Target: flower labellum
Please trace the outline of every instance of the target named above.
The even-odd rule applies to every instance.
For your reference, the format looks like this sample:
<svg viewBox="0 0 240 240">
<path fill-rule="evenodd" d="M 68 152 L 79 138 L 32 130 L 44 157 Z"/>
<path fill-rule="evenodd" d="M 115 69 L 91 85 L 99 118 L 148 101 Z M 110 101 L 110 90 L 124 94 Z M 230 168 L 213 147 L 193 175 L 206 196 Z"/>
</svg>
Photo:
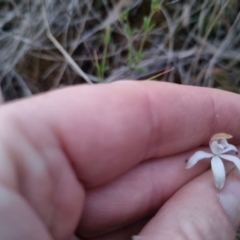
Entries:
<svg viewBox="0 0 240 240">
<path fill-rule="evenodd" d="M 226 174 L 224 166 L 222 159 L 225 160 L 229 161 L 235 164 L 235 165 L 238 169 L 240 172 L 240 159 L 237 157 L 232 155 L 226 154 L 224 154 L 230 151 L 235 151 L 238 155 L 238 151 L 235 146 L 228 143 L 227 140 L 228 139 L 232 138 L 232 136 L 228 134 L 224 133 L 219 133 L 213 135 L 210 140 L 209 145 L 210 148 L 212 153 L 208 153 L 203 151 L 198 151 L 192 156 L 190 158 L 187 162 L 186 168 L 188 169 L 194 166 L 199 161 L 207 158 L 211 158 L 211 166 L 216 186 L 219 190 L 223 188 L 225 182 Z"/>
</svg>

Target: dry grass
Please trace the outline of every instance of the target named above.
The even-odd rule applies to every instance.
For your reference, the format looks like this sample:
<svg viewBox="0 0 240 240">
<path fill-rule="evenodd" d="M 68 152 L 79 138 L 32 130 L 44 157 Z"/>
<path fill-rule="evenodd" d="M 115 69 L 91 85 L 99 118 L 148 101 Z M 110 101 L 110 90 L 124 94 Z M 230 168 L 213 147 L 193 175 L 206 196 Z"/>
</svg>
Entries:
<svg viewBox="0 0 240 240">
<path fill-rule="evenodd" d="M 239 0 L 169 1 L 160 1 L 160 8 L 152 15 L 151 22 L 155 26 L 145 35 L 143 27 L 143 17 L 151 15 L 150 0 L 95 1 L 91 0 L 0 0 L 0 76 L 2 89 L 6 100 L 26 96 L 62 86 L 82 83 L 87 79 L 94 83 L 115 81 L 119 79 L 146 79 L 174 66 L 174 70 L 158 78 L 158 80 L 178 83 L 221 88 L 239 93 L 240 77 L 239 61 L 240 57 L 240 13 L 240 4 Z M 130 52 L 135 58 L 141 46 L 141 40 L 144 36 L 146 40 L 142 45 L 142 56 L 133 63 L 126 64 Z M 59 45 L 58 47 L 49 37 L 43 9 L 43 2 L 45 7 L 47 19 L 51 34 Z M 127 20 L 119 17 L 121 10 L 128 6 L 130 10 Z M 110 28 L 110 37 L 108 43 L 104 45 L 104 37 L 106 28 Z M 96 63 L 102 63 L 104 68 L 101 75 L 96 67 Z M 130 37 L 125 30 L 126 23 L 128 23 L 133 33 Z M 74 63 L 82 70 L 83 74 L 74 68 Z M 67 53 L 70 58 L 66 58 L 59 46 Z"/>
</svg>

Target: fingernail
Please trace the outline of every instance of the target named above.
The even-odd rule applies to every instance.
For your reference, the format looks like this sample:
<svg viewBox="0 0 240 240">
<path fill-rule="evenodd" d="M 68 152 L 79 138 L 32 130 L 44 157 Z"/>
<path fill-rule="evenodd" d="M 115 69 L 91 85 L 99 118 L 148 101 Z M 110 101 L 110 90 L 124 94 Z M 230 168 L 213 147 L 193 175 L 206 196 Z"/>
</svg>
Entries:
<svg viewBox="0 0 240 240">
<path fill-rule="evenodd" d="M 235 170 L 227 176 L 227 180 L 225 185 L 223 189 L 219 192 L 219 199 L 222 206 L 225 212 L 229 218 L 232 223 L 233 227 L 237 230 L 240 224 L 240 190 L 239 192 L 240 184 L 240 172 L 236 170 Z"/>
<path fill-rule="evenodd" d="M 139 236 L 135 235 L 137 236 L 132 236 L 132 240 L 145 240 L 147 239 L 141 236 Z"/>
<path fill-rule="evenodd" d="M 142 239 L 138 236 L 132 236 L 132 240 L 140 240 Z"/>
</svg>

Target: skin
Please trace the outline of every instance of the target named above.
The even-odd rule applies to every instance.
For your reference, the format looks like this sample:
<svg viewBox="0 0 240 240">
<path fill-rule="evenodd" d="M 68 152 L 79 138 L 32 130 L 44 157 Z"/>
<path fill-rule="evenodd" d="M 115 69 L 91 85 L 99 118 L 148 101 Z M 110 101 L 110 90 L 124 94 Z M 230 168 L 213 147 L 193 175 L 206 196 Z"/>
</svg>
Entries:
<svg viewBox="0 0 240 240">
<path fill-rule="evenodd" d="M 24 240 L 28 239 L 43 240 L 69 240 L 77 228 L 77 234 L 82 239 L 106 240 L 115 239 L 130 239 L 134 235 L 140 235 L 134 239 L 194 239 L 204 239 L 219 240 L 234 239 L 235 230 L 240 224 L 240 198 L 234 190 L 240 185 L 239 171 L 234 170 L 228 171 L 227 182 L 221 194 L 216 190 L 208 161 L 201 161 L 191 169 L 185 170 L 186 160 L 202 145 L 207 145 L 209 140 L 214 133 L 225 132 L 234 136 L 232 144 L 239 145 L 240 141 L 239 123 L 240 119 L 240 95 L 218 90 L 153 82 L 138 82 L 124 81 L 111 84 L 103 84 L 95 86 L 82 86 L 63 89 L 13 103 L 1 105 L 0 113 L 0 240 Z M 226 209 L 223 204 L 230 191 L 237 203 L 234 209 Z"/>
</svg>

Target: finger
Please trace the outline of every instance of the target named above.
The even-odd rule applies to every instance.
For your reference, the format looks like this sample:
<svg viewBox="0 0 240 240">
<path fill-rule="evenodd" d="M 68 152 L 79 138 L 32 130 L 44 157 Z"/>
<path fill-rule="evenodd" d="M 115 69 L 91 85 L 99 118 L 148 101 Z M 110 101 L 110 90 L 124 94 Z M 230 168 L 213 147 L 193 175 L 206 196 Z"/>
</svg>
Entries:
<svg viewBox="0 0 240 240">
<path fill-rule="evenodd" d="M 28 239 L 43 240 L 41 239 L 49 240 L 53 240 L 53 239 L 49 232 L 42 222 L 39 217 L 22 196 L 0 184 L 0 240 L 24 240 Z"/>
<path fill-rule="evenodd" d="M 238 170 L 233 172 L 232 171 L 230 179 L 228 176 L 227 182 L 223 190 L 219 192 L 216 190 L 213 179 L 212 173 L 210 171 L 200 176 L 181 189 L 160 209 L 158 213 L 139 234 L 140 239 L 192 239 L 201 240 L 206 239 L 217 240 L 234 239 L 235 232 L 240 223 L 240 193 L 235 189 L 239 188 L 240 179 Z"/>
<path fill-rule="evenodd" d="M 114 230 L 120 229 L 154 213 L 180 188 L 189 181 L 205 171 L 209 166 L 209 161 L 204 161 L 199 163 L 198 166 L 190 170 L 185 168 L 186 163 L 185 160 L 194 152 L 186 152 L 181 154 L 170 157 L 144 162 L 123 176 L 108 184 L 98 188 L 87 191 L 85 204 L 78 230 L 80 236 L 88 237 L 88 238 L 105 234 Z"/>
<path fill-rule="evenodd" d="M 236 132 L 240 118 L 239 96 L 235 94 L 216 90 L 182 86 L 172 84 L 151 82 L 120 82 L 115 84 L 92 86 L 75 87 L 54 92 L 14 104 L 2 107 L 1 111 L 6 117 L 0 119 L 1 126 L 7 126 L 17 125 L 26 134 L 33 144 L 42 149 L 51 146 L 49 140 L 54 138 L 56 143 L 71 162 L 78 177 L 86 186 L 91 187 L 98 186 L 107 182 L 122 174 L 141 161 L 151 158 L 164 156 L 169 154 L 176 153 L 190 149 L 208 141 L 213 132 L 223 131 L 234 135 L 236 141 L 240 141 L 240 131 Z"/>
<path fill-rule="evenodd" d="M 81 213 L 84 196 L 83 188 L 76 178 L 65 155 L 63 155 L 56 143 L 53 139 L 47 139 L 51 144 L 43 149 L 33 143 L 14 125 L 11 126 L 14 128 L 1 128 L 0 141 L 0 197 L 5 197 L 1 192 L 3 187 L 12 193 L 9 197 L 8 205 L 9 215 L 13 219 L 19 219 L 9 224 L 12 228 L 16 228 L 16 234 L 19 229 L 25 229 L 29 220 L 33 225 L 33 231 L 29 231 L 28 237 L 22 239 L 35 239 L 33 234 L 35 229 L 37 229 L 36 222 L 55 240 L 64 240 L 69 238 L 75 229 Z M 0 214 L 0 224 L 6 222 L 6 214 Z M 5 206 L 0 204 L 0 213 L 5 213 Z M 4 239 L 4 231 L 0 231 L 0 239 Z M 24 203 L 19 203 L 18 195 Z M 29 216 L 29 211 L 35 217 Z M 22 211 L 18 214 L 17 208 Z M 43 237 L 41 239 L 49 239 Z M 10 237 L 9 239 L 15 239 Z"/>
</svg>

